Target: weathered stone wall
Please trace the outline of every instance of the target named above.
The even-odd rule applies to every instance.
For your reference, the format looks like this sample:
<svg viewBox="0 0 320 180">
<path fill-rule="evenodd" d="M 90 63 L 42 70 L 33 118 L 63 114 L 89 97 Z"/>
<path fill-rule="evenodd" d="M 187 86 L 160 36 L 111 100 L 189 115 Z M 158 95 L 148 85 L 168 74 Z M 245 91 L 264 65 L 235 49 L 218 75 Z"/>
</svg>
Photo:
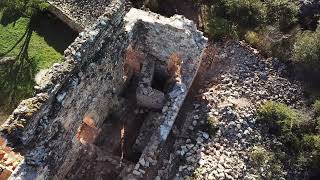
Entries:
<svg viewBox="0 0 320 180">
<path fill-rule="evenodd" d="M 64 12 L 56 6 L 52 4 L 48 7 L 48 11 L 55 15 L 57 17 L 63 22 L 68 25 L 71 29 L 77 32 L 80 32 L 84 30 L 84 26 L 78 23 L 71 17 L 66 14 L 62 13 Z"/>
<path fill-rule="evenodd" d="M 97 18 L 104 14 L 105 13 L 105 9 L 109 4 L 111 0 L 48 0 L 48 3 L 51 5 L 48 10 L 54 14 L 67 24 L 73 29 L 79 32 L 83 31 L 85 28 L 93 26 L 96 22 Z"/>
<path fill-rule="evenodd" d="M 206 45 L 207 41 L 202 32 L 198 31 L 195 24 L 182 16 L 176 15 L 170 18 L 166 18 L 155 13 L 142 11 L 137 9 L 131 9 L 125 17 L 127 32 L 133 32 L 137 31 L 135 48 L 155 57 L 160 61 L 167 63 L 170 58 L 173 54 L 177 54 L 181 61 L 181 83 L 176 83 L 169 93 L 165 104 L 162 110 L 162 114 L 159 121 L 160 126 L 155 129 L 147 145 L 143 151 L 138 163 L 136 165 L 134 170 L 124 179 L 130 179 L 151 178 L 154 165 L 156 165 L 159 154 L 171 130 L 179 111 L 196 75 L 201 62 L 202 53 Z M 133 31 L 129 29 L 140 29 Z"/>
<path fill-rule="evenodd" d="M 81 146 L 75 135 L 85 116 L 88 116 L 94 120 L 95 126 L 99 127 L 108 115 L 109 111 L 117 106 L 117 93 L 120 92 L 123 84 L 123 66 L 124 52 L 128 45 L 128 38 L 123 27 L 123 17 L 125 14 L 124 2 L 119 0 L 111 3 L 106 10 L 106 13 L 100 17 L 95 25 L 87 30 L 81 33 L 75 41 L 65 52 L 65 61 L 61 64 L 55 64 L 51 70 L 47 73 L 41 84 L 38 88 L 38 92 L 36 96 L 22 102 L 2 127 L 1 133 L 8 139 L 8 144 L 25 155 L 25 160 L 16 171 L 12 178 L 27 178 L 36 179 L 49 178 L 54 176 L 58 179 L 63 176 L 76 158 Z"/>
<path fill-rule="evenodd" d="M 93 142 L 95 137 L 84 137 L 99 134 L 99 129 L 107 118 L 110 112 L 119 107 L 118 97 L 126 84 L 124 67 L 126 51 L 129 45 L 138 50 L 157 59 L 156 65 L 160 62 L 165 66 L 172 54 L 177 54 L 181 61 L 181 81 L 176 83 L 166 96 L 159 122 L 160 126 L 156 128 L 152 135 L 145 140 L 150 140 L 143 152 L 136 169 L 129 173 L 128 177 L 136 176 L 136 178 L 143 177 L 144 172 L 148 171 L 149 164 L 153 165 L 157 160 L 157 154 L 166 140 L 178 113 L 200 65 L 202 52 L 205 47 L 207 39 L 203 37 L 202 33 L 196 30 L 195 24 L 181 16 L 174 16 L 170 18 L 166 18 L 153 13 L 135 9 L 126 12 L 124 0 L 115 0 L 110 3 L 103 15 L 99 17 L 96 23 L 91 27 L 80 33 L 78 38 L 68 48 L 65 52 L 65 63 L 55 64 L 41 81 L 40 85 L 36 87 L 37 93 L 34 97 L 23 101 L 1 128 L 1 133 L 7 140 L 7 144 L 23 154 L 24 160 L 14 173 L 11 179 L 64 179 L 77 160 L 86 153 L 86 141 Z M 89 132 L 81 132 L 81 128 L 88 128 Z"/>
</svg>

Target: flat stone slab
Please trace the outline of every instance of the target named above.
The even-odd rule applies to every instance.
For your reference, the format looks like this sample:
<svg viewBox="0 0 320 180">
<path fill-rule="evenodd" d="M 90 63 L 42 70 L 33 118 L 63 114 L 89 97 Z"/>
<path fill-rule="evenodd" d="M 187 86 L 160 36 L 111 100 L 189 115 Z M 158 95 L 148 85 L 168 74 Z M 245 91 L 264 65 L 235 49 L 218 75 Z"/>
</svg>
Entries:
<svg viewBox="0 0 320 180">
<path fill-rule="evenodd" d="M 105 8 L 107 7 L 110 2 L 110 0 L 49 0 L 48 2 L 53 6 L 49 8 L 50 11 L 56 15 L 63 21 L 68 24 L 71 28 L 79 32 L 83 30 L 84 28 L 92 26 L 95 23 L 99 16 L 103 15 L 104 11 L 105 13 Z"/>
</svg>

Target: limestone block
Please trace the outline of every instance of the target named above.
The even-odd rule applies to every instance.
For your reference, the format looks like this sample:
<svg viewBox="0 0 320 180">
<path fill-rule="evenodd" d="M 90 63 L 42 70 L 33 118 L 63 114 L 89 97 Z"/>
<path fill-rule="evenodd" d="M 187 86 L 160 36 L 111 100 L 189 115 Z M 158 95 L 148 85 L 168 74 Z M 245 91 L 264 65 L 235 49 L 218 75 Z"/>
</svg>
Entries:
<svg viewBox="0 0 320 180">
<path fill-rule="evenodd" d="M 138 87 L 136 92 L 137 104 L 144 107 L 158 109 L 162 109 L 163 105 L 164 105 L 165 97 L 164 93 L 158 90 L 154 89 L 150 87 Z"/>
</svg>

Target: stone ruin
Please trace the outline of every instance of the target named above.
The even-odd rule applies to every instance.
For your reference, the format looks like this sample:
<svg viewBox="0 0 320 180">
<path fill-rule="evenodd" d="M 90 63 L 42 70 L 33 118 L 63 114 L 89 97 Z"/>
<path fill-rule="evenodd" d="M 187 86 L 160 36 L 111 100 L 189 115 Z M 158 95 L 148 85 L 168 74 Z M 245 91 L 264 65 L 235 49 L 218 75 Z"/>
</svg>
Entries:
<svg viewBox="0 0 320 180">
<path fill-rule="evenodd" d="M 206 45 L 207 40 L 192 21 L 178 15 L 167 18 L 154 13 L 126 7 L 124 0 L 112 0 L 93 25 L 87 27 L 65 51 L 64 55 L 65 61 L 60 64 L 55 64 L 42 78 L 41 82 L 36 88 L 35 96 L 21 102 L 1 128 L 1 133 L 7 147 L 20 155 L 20 164 L 15 167 L 10 179 L 149 179 L 154 178 L 155 166 L 180 109 L 196 75 L 201 62 L 202 53 Z"/>
<path fill-rule="evenodd" d="M 106 5 L 110 3 L 110 0 L 47 0 L 47 2 L 52 6 L 49 6 L 48 10 L 68 25 L 69 27 L 78 32 L 82 31 L 87 27 L 93 26 L 98 18 L 102 15 L 103 15 L 105 11 Z"/>
</svg>

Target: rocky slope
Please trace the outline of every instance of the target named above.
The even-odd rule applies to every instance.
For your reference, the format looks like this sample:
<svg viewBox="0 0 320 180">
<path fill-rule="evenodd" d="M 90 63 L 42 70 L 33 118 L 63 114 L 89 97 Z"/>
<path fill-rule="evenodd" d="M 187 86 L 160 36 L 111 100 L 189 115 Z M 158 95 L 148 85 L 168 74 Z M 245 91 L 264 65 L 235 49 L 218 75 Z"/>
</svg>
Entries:
<svg viewBox="0 0 320 180">
<path fill-rule="evenodd" d="M 280 179 L 287 178 L 291 179 L 298 176 L 301 172 L 297 172 L 293 168 L 284 164 L 274 167 L 274 164 L 267 160 L 261 165 L 257 166 L 258 162 L 254 162 L 250 155 L 253 150 L 258 147 L 263 147 L 268 152 L 271 148 L 280 147 L 281 145 L 277 138 L 264 133 L 257 122 L 256 112 L 258 107 L 266 101 L 269 100 L 285 103 L 296 108 L 302 108 L 304 105 L 303 99 L 302 86 L 297 82 L 292 81 L 286 77 L 286 66 L 276 59 L 266 59 L 259 56 L 255 50 L 251 49 L 240 43 L 229 42 L 220 46 L 216 44 L 208 48 L 207 54 L 204 58 L 204 65 L 202 71 L 199 76 L 195 89 L 199 89 L 191 95 L 189 106 L 182 110 L 179 121 L 183 124 L 181 131 L 177 125 L 173 136 L 177 138 L 172 151 L 163 162 L 163 168 L 158 171 L 158 177 L 166 178 L 185 179 L 192 176 L 198 179 L 266 179 L 273 178 Z M 279 173 L 273 172 L 279 169 Z"/>
</svg>

